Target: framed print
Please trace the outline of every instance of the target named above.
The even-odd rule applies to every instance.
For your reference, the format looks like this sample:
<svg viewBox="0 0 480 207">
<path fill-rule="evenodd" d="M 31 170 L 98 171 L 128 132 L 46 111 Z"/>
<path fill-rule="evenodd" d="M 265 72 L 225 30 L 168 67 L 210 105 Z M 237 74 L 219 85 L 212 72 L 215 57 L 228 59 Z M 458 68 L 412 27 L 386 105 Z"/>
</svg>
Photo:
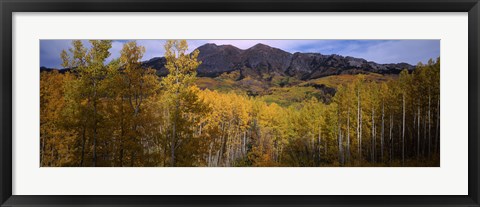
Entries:
<svg viewBox="0 0 480 207">
<path fill-rule="evenodd" d="M 115 206 L 119 205 L 186 206 L 216 205 L 257 206 L 285 205 L 290 206 L 420 205 L 479 206 L 478 127 L 478 1 L 342 1 L 336 2 L 320 1 L 174 1 L 40 1 L 2 1 L 1 64 L 1 198 L 2 206 L 47 206 L 56 205 Z"/>
</svg>

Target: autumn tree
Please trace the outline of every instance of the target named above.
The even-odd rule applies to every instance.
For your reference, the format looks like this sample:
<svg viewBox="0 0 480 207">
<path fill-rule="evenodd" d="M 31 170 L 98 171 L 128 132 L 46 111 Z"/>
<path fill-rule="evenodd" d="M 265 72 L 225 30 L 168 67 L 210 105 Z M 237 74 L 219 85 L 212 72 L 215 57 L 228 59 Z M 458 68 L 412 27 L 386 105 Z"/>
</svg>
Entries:
<svg viewBox="0 0 480 207">
<path fill-rule="evenodd" d="M 63 109 L 65 108 L 67 103 L 66 101 L 64 89 L 66 84 L 73 79 L 72 74 L 61 74 L 57 71 L 53 71 L 51 72 L 42 72 L 40 76 L 40 162 L 42 166 L 71 166 L 75 165 L 75 156 L 77 155 L 76 140 L 77 133 L 73 128 L 69 128 L 64 121 L 66 116 Z"/>
<path fill-rule="evenodd" d="M 80 118 L 89 123 L 84 123 L 85 126 L 83 134 L 86 134 L 87 126 L 91 131 L 93 153 L 92 158 L 92 166 L 97 166 L 97 153 L 99 129 L 99 123 L 102 117 L 99 108 L 100 101 L 105 95 L 106 89 L 102 84 L 107 72 L 107 68 L 105 64 L 106 59 L 110 56 L 111 40 L 90 40 L 91 47 L 87 50 L 81 41 L 77 40 L 72 42 L 73 48 L 70 49 L 70 55 L 66 51 L 62 51 L 61 55 L 64 67 L 69 66 L 69 68 L 73 69 L 78 76 L 78 81 L 74 82 L 79 85 L 70 87 L 69 90 L 81 90 L 79 91 L 70 91 L 78 97 L 71 97 L 77 100 L 77 104 L 85 104 L 85 107 L 80 107 L 85 111 L 82 111 L 81 116 L 88 116 L 88 118 Z M 84 143 L 86 142 L 85 137 L 82 143 L 82 157 L 84 157 L 85 151 Z M 83 166 L 83 158 L 79 164 Z"/>
<path fill-rule="evenodd" d="M 187 41 L 183 40 L 170 40 L 165 43 L 164 49 L 165 48 L 166 67 L 169 73 L 166 77 L 162 79 L 162 85 L 165 92 L 164 96 L 168 101 L 168 105 L 171 131 L 169 136 L 170 140 L 170 166 L 176 166 L 176 150 L 185 142 L 192 138 L 191 128 L 188 126 L 195 124 L 195 121 L 191 119 L 188 115 L 201 110 L 202 105 L 198 98 L 198 90 L 194 84 L 196 76 L 196 69 L 202 63 L 197 60 L 199 52 L 196 50 L 189 54 L 187 53 L 188 49 Z"/>
</svg>

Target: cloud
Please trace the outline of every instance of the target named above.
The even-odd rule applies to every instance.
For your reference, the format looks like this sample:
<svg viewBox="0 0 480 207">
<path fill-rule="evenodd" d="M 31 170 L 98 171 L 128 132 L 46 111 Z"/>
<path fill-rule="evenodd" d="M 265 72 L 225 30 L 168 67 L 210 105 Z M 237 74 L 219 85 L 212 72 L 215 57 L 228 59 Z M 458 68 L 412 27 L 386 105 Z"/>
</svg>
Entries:
<svg viewBox="0 0 480 207">
<path fill-rule="evenodd" d="M 109 58 L 107 58 L 107 62 L 111 61 L 112 60 L 120 57 L 120 51 L 122 50 L 124 42 L 118 41 L 112 41 L 112 46 L 110 50 L 109 51 L 111 54 Z"/>
<path fill-rule="evenodd" d="M 59 68 L 61 67 L 61 63 L 62 61 L 60 57 L 60 54 L 63 49 L 68 49 L 71 43 L 71 40 L 40 40 L 40 65 L 43 66 Z"/>
<path fill-rule="evenodd" d="M 369 45 L 365 47 L 351 48 L 347 48 L 339 52 L 340 54 L 356 57 L 362 57 L 362 58 L 380 63 L 394 63 L 405 62 L 414 65 L 420 62 L 426 63 L 430 58 L 435 59 L 440 56 L 440 40 L 396 40 L 394 41 L 389 41 L 375 42 L 369 43 Z"/>
<path fill-rule="evenodd" d="M 143 60 L 148 60 L 155 57 L 159 57 L 164 56 L 165 51 L 163 46 L 164 46 L 166 40 L 137 40 L 137 44 L 140 45 L 144 46 L 146 49 L 146 51 L 142 59 Z"/>
</svg>

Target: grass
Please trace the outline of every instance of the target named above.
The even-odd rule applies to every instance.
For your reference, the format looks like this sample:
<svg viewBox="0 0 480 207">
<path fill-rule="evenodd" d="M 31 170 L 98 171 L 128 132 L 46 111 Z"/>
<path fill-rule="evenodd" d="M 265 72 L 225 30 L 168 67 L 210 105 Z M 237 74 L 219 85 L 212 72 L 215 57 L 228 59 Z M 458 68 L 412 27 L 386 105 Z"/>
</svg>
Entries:
<svg viewBox="0 0 480 207">
<path fill-rule="evenodd" d="M 319 84 L 323 84 L 329 87 L 333 87 L 335 88 L 341 85 L 347 84 L 352 82 L 359 75 L 341 74 L 342 75 L 338 75 L 328 76 L 316 79 L 310 80 L 306 82 L 301 84 L 302 85 L 309 83 Z M 367 82 L 372 82 L 370 81 L 378 82 L 382 82 L 395 79 L 398 76 L 394 75 L 385 75 L 374 73 L 370 73 L 368 74 L 363 74 L 364 77 Z"/>
<path fill-rule="evenodd" d="M 294 103 L 297 103 L 315 96 L 320 96 L 320 91 L 312 87 L 307 87 L 294 86 L 290 87 L 274 87 L 269 89 L 269 94 L 265 95 L 261 97 L 265 102 L 269 103 L 275 103 L 281 106 L 287 107 Z"/>
<path fill-rule="evenodd" d="M 198 77 L 195 83 L 201 89 L 205 89 L 216 90 L 222 92 L 228 92 L 238 90 L 238 88 L 236 85 L 235 81 L 231 80 L 223 80 L 215 78 L 203 77 Z"/>
<path fill-rule="evenodd" d="M 246 77 L 241 80 L 237 80 L 239 75 L 234 73 L 227 73 L 215 78 L 203 77 L 198 77 L 196 81 L 197 86 L 202 89 L 207 89 L 214 90 L 225 93 L 230 92 L 234 92 L 238 94 L 246 94 L 252 96 L 257 96 L 268 103 L 275 103 L 281 106 L 287 107 L 295 103 L 315 97 L 319 100 L 328 100 L 332 97 L 326 97 L 323 91 L 320 90 L 308 85 L 309 84 L 324 85 L 328 87 L 336 88 L 340 85 L 347 84 L 353 81 L 358 75 L 354 75 L 346 74 L 330 76 L 320 78 L 306 81 L 302 81 L 291 77 L 284 77 L 276 76 L 272 78 L 271 82 L 261 81 L 250 77 Z M 382 82 L 394 79 L 398 76 L 392 75 L 385 75 L 373 73 L 363 75 L 366 81 Z"/>
</svg>

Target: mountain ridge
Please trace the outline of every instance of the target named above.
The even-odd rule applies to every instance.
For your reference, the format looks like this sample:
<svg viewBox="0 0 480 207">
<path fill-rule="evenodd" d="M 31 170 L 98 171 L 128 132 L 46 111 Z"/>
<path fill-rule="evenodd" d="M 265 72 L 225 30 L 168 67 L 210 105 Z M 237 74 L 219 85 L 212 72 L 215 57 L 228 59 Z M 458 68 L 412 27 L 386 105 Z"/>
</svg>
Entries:
<svg viewBox="0 0 480 207">
<path fill-rule="evenodd" d="M 198 77 L 217 77 L 224 73 L 235 71 L 240 73 L 239 79 L 250 77 L 264 80 L 275 76 L 288 77 L 294 77 L 301 80 L 309 80 L 333 75 L 348 74 L 373 73 L 386 74 L 399 74 L 403 69 L 412 70 L 416 67 L 407 63 L 397 63 L 381 64 L 363 59 L 349 56 L 343 56 L 336 54 L 325 55 L 320 53 L 303 53 L 299 52 L 291 53 L 265 44 L 259 43 L 247 49 L 241 49 L 231 45 L 217 45 L 213 43 L 208 43 L 196 48 L 200 52 L 198 58 L 202 63 L 197 70 Z M 158 75 L 163 76 L 167 75 L 169 71 L 165 68 L 166 60 L 164 57 L 156 57 L 142 62 L 142 67 L 155 69 Z M 41 67 L 41 71 L 46 71 L 51 70 L 50 68 Z"/>
<path fill-rule="evenodd" d="M 257 78 L 274 75 L 294 77 L 303 80 L 314 79 L 331 75 L 369 73 L 370 72 L 384 74 L 398 74 L 404 69 L 413 70 L 415 67 L 407 63 L 397 63 L 381 64 L 359 58 L 334 54 L 328 55 L 324 55 L 320 53 L 302 53 L 300 52 L 290 53 L 283 50 L 260 43 L 244 50 L 231 45 L 218 45 L 211 43 L 207 43 L 197 48 L 200 52 L 198 58 L 203 63 L 197 68 L 198 76 L 203 77 L 216 77 L 226 72 L 239 71 L 241 75 L 240 78 L 249 76 Z M 157 70 L 157 73 L 162 76 L 168 74 L 165 64 L 165 58 L 159 57 L 142 62 L 143 67 L 150 67 Z"/>
</svg>

